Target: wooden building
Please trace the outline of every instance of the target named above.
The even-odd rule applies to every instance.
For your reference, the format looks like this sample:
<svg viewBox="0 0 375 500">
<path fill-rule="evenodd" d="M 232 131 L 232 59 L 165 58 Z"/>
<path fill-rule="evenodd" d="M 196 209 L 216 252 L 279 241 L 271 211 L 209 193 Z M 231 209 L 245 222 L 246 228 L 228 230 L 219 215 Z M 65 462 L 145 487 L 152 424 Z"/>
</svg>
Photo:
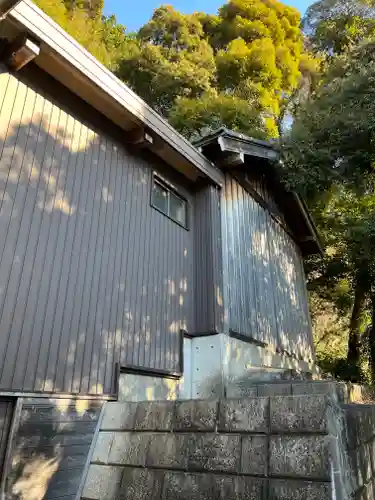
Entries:
<svg viewBox="0 0 375 500">
<path fill-rule="evenodd" d="M 283 374 L 286 370 L 314 371 L 314 356 L 302 257 L 321 250 L 314 226 L 300 197 L 285 190 L 277 175 L 278 151 L 271 145 L 221 129 L 193 146 L 29 0 L 16 4 L 0 1 L 0 127 L 0 446 L 1 488 L 6 497 L 32 500 L 62 498 L 71 500 L 78 497 L 83 472 L 104 401 L 121 399 L 206 397 L 230 391 L 232 386 L 255 377 Z"/>
</svg>

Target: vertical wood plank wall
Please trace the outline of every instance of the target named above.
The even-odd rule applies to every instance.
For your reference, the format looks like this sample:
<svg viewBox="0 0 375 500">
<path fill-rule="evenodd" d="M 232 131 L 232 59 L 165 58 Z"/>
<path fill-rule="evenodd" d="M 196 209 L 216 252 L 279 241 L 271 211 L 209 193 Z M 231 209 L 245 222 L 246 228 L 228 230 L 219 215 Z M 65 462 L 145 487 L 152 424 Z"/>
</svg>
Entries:
<svg viewBox="0 0 375 500">
<path fill-rule="evenodd" d="M 224 310 L 223 297 L 223 288 L 221 230 L 220 205 L 220 191 L 213 186 L 206 186 L 196 193 L 195 245 L 195 297 L 196 329 L 197 333 L 218 333 L 223 332 L 223 314 Z"/>
<path fill-rule="evenodd" d="M 267 210 L 257 203 L 235 178 L 227 173 L 222 198 L 222 217 L 224 260 L 224 297 L 228 318 L 228 328 L 238 333 L 279 348 L 302 359 L 309 360 L 312 356 L 312 339 L 306 288 L 302 259 L 298 249 L 291 237 L 272 218 Z"/>
<path fill-rule="evenodd" d="M 36 84 L 31 85 L 22 77 L 11 75 L 0 65 L 0 390 L 51 391 L 85 394 L 109 394 L 113 389 L 113 368 L 115 363 L 176 372 L 179 366 L 180 328 L 194 331 L 193 272 L 193 227 L 194 201 L 190 193 L 174 179 L 171 179 L 190 204 L 191 230 L 187 231 L 151 207 L 150 198 L 153 168 L 160 168 L 154 160 L 132 156 L 120 144 L 75 115 L 77 97 L 71 96 L 66 100 L 71 108 L 62 105 Z M 87 107 L 87 117 L 96 112 Z"/>
</svg>

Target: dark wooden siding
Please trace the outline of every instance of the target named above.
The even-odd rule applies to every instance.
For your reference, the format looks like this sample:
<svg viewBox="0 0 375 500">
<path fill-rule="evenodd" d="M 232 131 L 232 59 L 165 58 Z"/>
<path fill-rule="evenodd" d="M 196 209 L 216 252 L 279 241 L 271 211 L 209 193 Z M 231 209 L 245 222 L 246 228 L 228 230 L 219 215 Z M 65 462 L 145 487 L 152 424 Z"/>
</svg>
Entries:
<svg viewBox="0 0 375 500">
<path fill-rule="evenodd" d="M 207 186 L 196 192 L 195 248 L 195 293 L 196 327 L 197 333 L 223 332 L 223 290 L 221 232 L 220 203 L 220 191 L 213 186 Z"/>
<path fill-rule="evenodd" d="M 227 328 L 236 333 L 278 348 L 290 354 L 297 355 L 300 359 L 310 360 L 313 356 L 311 327 L 302 259 L 298 247 L 289 235 L 271 216 L 269 212 L 258 203 L 235 178 L 228 174 L 226 178 L 222 201 L 224 300 L 226 307 Z"/>
<path fill-rule="evenodd" d="M 5 456 L 7 451 L 7 447 L 10 428 L 12 421 L 13 412 L 14 408 L 14 400 L 10 400 L 6 398 L 0 398 L 0 483 L 2 478 Z"/>
<path fill-rule="evenodd" d="M 194 201 L 180 177 L 176 177 L 151 156 L 142 158 L 131 155 L 111 136 L 90 125 L 91 119 L 111 133 L 110 124 L 55 82 L 33 79 L 11 75 L 3 69 L 0 73 L 0 373 L 0 390 L 62 392 L 86 394 L 110 394 L 113 390 L 114 363 L 177 372 L 179 366 L 180 328 L 194 330 L 193 273 L 193 226 L 189 232 L 149 206 L 153 170 L 159 168 L 189 202 L 191 223 L 193 225 Z M 49 92 L 59 95 L 51 98 Z"/>
<path fill-rule="evenodd" d="M 6 475 L 5 492 L 8 498 L 14 500 L 28 499 L 37 500 L 52 500 L 57 499 L 74 500 L 79 488 L 89 451 L 99 419 L 102 402 L 83 400 L 70 400 L 26 399 L 21 402 L 22 406 L 19 421 L 14 422 L 16 426 L 10 446 L 10 455 Z"/>
</svg>

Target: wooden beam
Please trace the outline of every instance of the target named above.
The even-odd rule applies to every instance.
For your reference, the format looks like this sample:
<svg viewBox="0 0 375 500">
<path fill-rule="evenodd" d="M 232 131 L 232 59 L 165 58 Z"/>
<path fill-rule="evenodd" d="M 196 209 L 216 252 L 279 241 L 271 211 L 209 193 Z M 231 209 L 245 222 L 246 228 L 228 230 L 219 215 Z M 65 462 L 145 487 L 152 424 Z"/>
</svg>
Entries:
<svg viewBox="0 0 375 500">
<path fill-rule="evenodd" d="M 279 152 L 270 145 L 262 145 L 250 140 L 242 140 L 238 138 L 222 136 L 218 138 L 218 143 L 222 151 L 228 152 L 241 153 L 251 156 L 273 160 L 277 160 L 279 157 Z"/>
<path fill-rule="evenodd" d="M 235 167 L 243 165 L 245 162 L 245 158 L 244 153 L 240 152 L 238 153 L 231 153 L 218 162 L 219 167 Z"/>
<path fill-rule="evenodd" d="M 138 127 L 133 129 L 127 134 L 126 139 L 127 144 L 139 148 L 143 148 L 152 146 L 154 142 L 152 135 L 143 127 Z"/>
<path fill-rule="evenodd" d="M 2 55 L 2 59 L 6 65 L 15 71 L 18 71 L 38 56 L 40 52 L 40 48 L 38 44 L 26 36 L 22 35 L 7 46 Z"/>
<path fill-rule="evenodd" d="M 5 18 L 6 14 L 16 6 L 20 1 L 21 0 L 0 0 L 0 19 L 1 19 Z"/>
</svg>

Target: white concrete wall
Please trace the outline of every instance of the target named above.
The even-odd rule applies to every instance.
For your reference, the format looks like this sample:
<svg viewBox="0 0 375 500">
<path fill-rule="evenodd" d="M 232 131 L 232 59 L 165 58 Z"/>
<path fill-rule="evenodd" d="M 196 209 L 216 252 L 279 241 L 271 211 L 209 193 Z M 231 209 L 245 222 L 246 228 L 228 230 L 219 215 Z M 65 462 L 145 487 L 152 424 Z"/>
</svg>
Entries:
<svg viewBox="0 0 375 500">
<path fill-rule="evenodd" d="M 258 382 L 284 378 L 291 374 L 292 370 L 305 373 L 311 373 L 314 378 L 318 376 L 318 368 L 312 363 L 297 360 L 269 349 L 250 344 L 223 334 L 184 340 L 184 378 L 177 380 L 131 374 L 121 374 L 120 379 L 119 400 L 125 401 L 192 399 L 203 399 L 226 396 L 230 397 L 245 396 L 250 386 Z"/>
</svg>

